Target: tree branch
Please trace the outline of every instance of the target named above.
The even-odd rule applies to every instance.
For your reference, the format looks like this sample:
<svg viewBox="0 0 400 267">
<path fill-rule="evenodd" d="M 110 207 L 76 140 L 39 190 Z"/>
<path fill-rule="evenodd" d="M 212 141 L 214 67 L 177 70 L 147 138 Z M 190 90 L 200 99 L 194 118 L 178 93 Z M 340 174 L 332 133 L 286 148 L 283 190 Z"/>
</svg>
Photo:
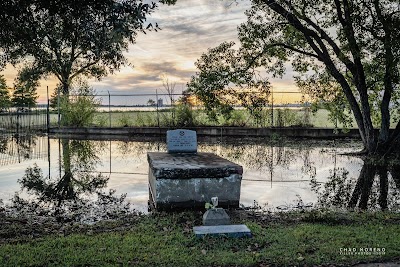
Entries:
<svg viewBox="0 0 400 267">
<path fill-rule="evenodd" d="M 323 62 L 333 77 L 338 81 L 342 88 L 345 95 L 348 100 L 353 112 L 359 128 L 360 134 L 365 145 L 368 139 L 366 136 L 366 131 L 364 118 L 360 108 L 356 99 L 350 87 L 350 86 L 345 78 L 336 67 L 333 61 L 330 56 L 329 52 L 321 38 L 315 31 L 309 29 L 302 24 L 295 15 L 291 13 L 287 10 L 281 5 L 276 2 L 276 0 L 263 0 L 264 3 L 277 13 L 284 17 L 291 25 L 303 34 L 308 43 L 311 47 L 318 55 L 322 59 L 321 62 Z M 318 46 L 314 43 L 317 42 Z"/>
<path fill-rule="evenodd" d="M 396 141 L 400 138 L 400 121 L 398 121 L 398 122 L 390 137 L 389 142 L 392 143 Z"/>
<path fill-rule="evenodd" d="M 280 46 L 295 52 L 308 56 L 313 57 L 320 60 L 322 59 L 316 54 L 311 53 L 303 50 L 299 49 L 296 48 L 283 43 L 276 43 L 272 45 L 271 46 L 271 47 L 278 46 Z"/>
<path fill-rule="evenodd" d="M 394 89 L 393 80 L 395 76 L 395 67 L 394 58 L 392 50 L 392 46 L 391 41 L 392 41 L 391 34 L 391 30 L 383 14 L 378 0 L 374 0 L 374 5 L 378 19 L 382 25 L 385 35 L 383 41 L 384 50 L 385 54 L 385 65 L 384 88 L 384 93 L 381 104 L 381 126 L 379 140 L 380 142 L 385 143 L 389 140 L 390 117 L 389 107 L 392 95 Z"/>
<path fill-rule="evenodd" d="M 295 13 L 294 14 L 299 17 L 312 27 L 320 34 L 320 38 L 326 40 L 340 61 L 344 63 L 349 70 L 354 69 L 354 65 L 352 61 L 346 56 L 334 41 L 324 30 L 309 18 L 305 15 L 304 8 L 301 13 L 297 12 L 293 6 L 289 3 L 288 4 Z"/>
<path fill-rule="evenodd" d="M 96 64 L 100 61 L 98 60 L 87 64 L 83 67 L 82 67 L 72 75 L 71 75 L 69 79 L 73 79 L 74 78 L 80 74 L 86 71 L 87 69 Z"/>
<path fill-rule="evenodd" d="M 354 61 L 354 68 L 349 69 L 353 75 L 356 88 L 359 93 L 361 105 L 363 116 L 362 116 L 364 124 L 366 134 L 368 142 L 368 148 L 375 151 L 376 147 L 375 141 L 376 142 L 375 132 L 373 126 L 371 118 L 371 112 L 370 108 L 365 75 L 364 67 L 361 61 L 361 51 L 359 46 L 355 38 L 355 33 L 353 27 L 351 12 L 351 8 L 348 0 L 343 0 L 344 20 L 342 16 L 341 22 Z M 335 0 L 335 3 L 338 14 L 342 15 L 341 5 L 339 0 Z"/>
</svg>

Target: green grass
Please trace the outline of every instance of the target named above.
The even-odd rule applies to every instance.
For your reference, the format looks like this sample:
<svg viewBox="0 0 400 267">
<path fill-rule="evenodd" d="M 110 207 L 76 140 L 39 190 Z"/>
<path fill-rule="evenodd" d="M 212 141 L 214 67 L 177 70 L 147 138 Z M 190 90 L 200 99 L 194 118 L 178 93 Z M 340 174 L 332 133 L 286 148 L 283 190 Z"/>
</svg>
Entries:
<svg viewBox="0 0 400 267">
<path fill-rule="evenodd" d="M 0 246 L 0 266 L 7 266 L 251 266 L 265 264 L 274 264 L 279 266 L 333 264 L 346 266 L 359 262 L 383 262 L 397 259 L 400 255 L 400 230 L 398 214 L 369 215 L 355 214 L 352 218 L 335 220 L 335 214 L 317 216 L 313 215 L 294 215 L 295 219 L 286 218 L 266 223 L 269 219 L 252 219 L 248 217 L 241 219 L 235 219 L 235 223 L 246 223 L 255 237 L 239 239 L 215 238 L 196 239 L 192 232 L 192 226 L 199 224 L 200 213 L 184 213 L 182 214 L 162 214 L 141 217 L 122 231 L 95 233 L 96 226 L 83 228 L 82 233 L 63 236 L 49 236 L 26 242 L 14 242 Z M 340 255 L 340 248 L 378 248 L 385 248 L 385 255 Z"/>
<path fill-rule="evenodd" d="M 111 127 L 122 127 L 127 126 L 146 127 L 155 127 L 159 125 L 163 127 L 173 126 L 172 119 L 172 112 L 167 110 L 163 110 L 158 113 L 158 117 L 156 111 L 126 111 L 100 112 L 96 113 L 93 124 L 93 126 L 102 127 L 109 127 L 111 121 Z M 269 127 L 271 123 L 271 115 L 266 113 L 261 122 L 257 123 L 250 115 L 248 111 L 244 110 L 235 110 L 232 114 L 231 119 L 227 120 L 221 117 L 219 117 L 218 123 L 209 119 L 203 110 L 193 110 L 194 122 L 195 126 L 234 126 L 257 127 Z M 320 110 L 314 115 L 310 115 L 310 124 L 314 127 L 333 128 L 335 125 L 328 120 L 328 112 L 325 110 Z M 290 126 L 303 124 L 304 112 L 300 110 L 291 110 L 295 118 L 284 119 L 284 126 Z M 51 125 L 57 125 L 57 114 L 50 114 Z M 274 125 L 277 126 L 277 109 L 274 112 Z"/>
<path fill-rule="evenodd" d="M 111 117 L 111 127 L 122 127 L 126 125 L 129 126 L 158 126 L 158 119 L 161 126 L 171 126 L 171 121 L 172 113 L 167 111 L 160 111 L 158 117 L 156 111 L 128 111 L 126 112 L 97 113 L 95 119 L 95 125 L 99 125 L 99 121 L 103 122 L 105 126 L 109 126 L 109 122 Z M 271 122 L 270 115 L 264 116 L 261 123 L 258 125 L 246 110 L 234 110 L 231 120 L 226 120 L 220 117 L 218 122 L 212 121 L 208 118 L 204 111 L 200 110 L 193 111 L 195 120 L 195 126 L 239 126 L 258 127 L 262 126 L 266 127 L 270 126 Z M 310 122 L 314 127 L 333 128 L 335 125 L 328 120 L 328 111 L 324 110 L 320 110 L 314 115 L 310 115 Z M 304 112 L 300 110 L 291 110 L 296 118 L 285 121 L 283 126 L 291 126 L 300 124 L 304 115 Z M 275 126 L 277 123 L 277 110 L 274 113 Z M 340 128 L 342 125 L 338 124 Z"/>
</svg>

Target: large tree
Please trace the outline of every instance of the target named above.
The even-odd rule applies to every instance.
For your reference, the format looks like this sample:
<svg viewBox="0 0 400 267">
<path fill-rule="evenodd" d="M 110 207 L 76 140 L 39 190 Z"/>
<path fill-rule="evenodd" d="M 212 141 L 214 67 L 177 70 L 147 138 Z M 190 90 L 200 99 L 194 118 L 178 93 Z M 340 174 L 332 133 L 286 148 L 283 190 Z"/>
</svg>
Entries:
<svg viewBox="0 0 400 267">
<path fill-rule="evenodd" d="M 146 16 L 155 8 L 155 4 L 145 4 L 138 0 L 133 0 L 65 1 L 57 0 L 51 1 L 35 0 L 31 1 L 25 0 L 4 0 L 0 5 L 1 10 L 0 15 L 0 44 L 9 60 L 16 63 L 25 58 L 26 72 L 30 71 L 34 76 L 42 78 L 52 75 L 56 76 L 62 87 L 62 94 L 68 94 L 71 81 L 79 75 L 100 78 L 110 72 L 117 70 L 127 61 L 123 54 L 127 49 L 129 44 L 134 42 L 138 31 L 143 31 Z"/>
<path fill-rule="evenodd" d="M 252 66 L 247 63 L 247 51 L 244 49 L 234 50 L 235 42 L 225 42 L 215 48 L 209 49 L 207 54 L 203 54 L 195 64 L 199 71 L 196 76 L 193 76 L 188 84 L 189 92 L 194 94 L 203 102 L 208 115 L 212 119 L 216 120 L 218 115 L 223 115 L 226 119 L 230 117 L 234 105 L 240 105 L 245 107 L 256 120 L 260 120 L 261 111 L 266 105 L 270 91 L 270 85 L 267 79 L 262 78 L 258 73 L 255 66 Z"/>
<path fill-rule="evenodd" d="M 248 20 L 239 27 L 240 51 L 244 69 L 256 68 L 280 77 L 285 71 L 286 63 L 291 61 L 294 71 L 298 73 L 296 81 L 300 88 L 318 98 L 343 103 L 340 99 L 346 99 L 346 104 L 354 116 L 367 154 L 387 155 L 395 151 L 394 146 L 400 135 L 399 110 L 400 6 L 399 1 L 385 0 L 257 0 L 252 0 L 252 6 L 246 13 Z M 391 121 L 397 126 L 391 133 L 389 130 Z M 374 129 L 374 119 L 379 119 L 378 129 Z"/>
</svg>

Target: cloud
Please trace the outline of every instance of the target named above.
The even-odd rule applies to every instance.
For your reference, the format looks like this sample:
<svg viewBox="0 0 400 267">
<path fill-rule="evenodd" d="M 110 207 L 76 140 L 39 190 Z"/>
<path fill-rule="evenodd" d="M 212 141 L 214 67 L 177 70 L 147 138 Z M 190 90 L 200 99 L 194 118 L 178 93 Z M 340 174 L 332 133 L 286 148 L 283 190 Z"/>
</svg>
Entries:
<svg viewBox="0 0 400 267">
<path fill-rule="evenodd" d="M 178 0 L 176 5 L 171 6 L 161 5 L 148 19 L 147 23 L 158 23 L 162 30 L 148 32 L 147 34 L 139 33 L 134 44 L 129 47 L 129 51 L 125 54 L 129 62 L 133 64 L 134 68 L 124 67 L 121 71 L 105 77 L 100 81 L 90 79 L 91 85 L 98 91 L 139 93 L 154 92 L 162 89 L 162 82 L 160 76 L 164 74 L 177 83 L 177 88 L 182 89 L 196 71 L 194 63 L 209 48 L 215 47 L 225 41 L 237 41 L 237 26 L 241 23 L 247 21 L 244 11 L 250 7 L 250 1 L 238 1 L 238 5 L 232 0 L 225 1 L 215 0 Z M 41 81 L 42 87 L 39 91 L 41 98 L 45 97 L 45 89 L 48 84 L 51 89 L 58 82 L 50 77 L 47 81 Z M 288 90 L 292 87 L 286 81 L 291 79 L 285 76 L 283 80 L 273 82 L 274 90 L 281 86 Z M 12 70 L 6 76 L 9 80 L 13 74 Z"/>
<path fill-rule="evenodd" d="M 192 36 L 202 36 L 207 34 L 207 30 L 198 26 L 193 25 L 189 24 L 186 22 L 183 23 L 170 25 L 164 29 L 164 30 L 168 32 L 168 34 L 171 34 L 171 37 L 183 36 L 187 37 Z"/>
<path fill-rule="evenodd" d="M 145 72 L 146 73 L 150 73 L 154 76 L 155 74 L 160 80 L 160 76 L 164 75 L 168 76 L 179 77 L 186 77 L 189 75 L 193 74 L 193 70 L 179 68 L 176 62 L 172 62 L 164 61 L 166 62 L 154 63 L 145 63 L 141 66 L 141 70 Z"/>
<path fill-rule="evenodd" d="M 116 74 L 113 76 L 105 78 L 98 82 L 94 81 L 92 83 L 94 87 L 103 90 L 118 90 L 116 91 L 128 90 L 133 92 L 142 91 L 148 91 L 155 92 L 155 90 L 163 87 L 162 82 L 162 76 L 166 76 L 171 82 L 182 85 L 186 83 L 194 73 L 194 69 L 181 68 L 176 62 L 162 61 L 163 62 L 144 63 L 137 66 L 129 72 L 126 71 L 122 74 Z"/>
<path fill-rule="evenodd" d="M 149 21 L 153 23 L 157 22 L 160 26 L 162 30 L 157 32 L 150 32 L 146 35 L 142 34 L 138 36 L 137 43 L 131 47 L 130 52 L 133 58 L 143 58 L 150 59 L 148 56 L 141 54 L 146 51 L 154 55 L 162 55 L 167 57 L 173 55 L 180 57 L 190 57 L 192 61 L 200 57 L 201 53 L 206 52 L 208 48 L 213 47 L 224 41 L 237 40 L 237 26 L 246 19 L 244 12 L 249 5 L 248 1 L 243 1 L 239 6 L 234 5 L 230 8 L 226 8 L 226 1 L 215 1 L 209 0 L 205 1 L 184 0 L 186 1 L 178 1 L 176 6 L 168 7 L 162 7 L 154 13 L 154 15 Z"/>
</svg>

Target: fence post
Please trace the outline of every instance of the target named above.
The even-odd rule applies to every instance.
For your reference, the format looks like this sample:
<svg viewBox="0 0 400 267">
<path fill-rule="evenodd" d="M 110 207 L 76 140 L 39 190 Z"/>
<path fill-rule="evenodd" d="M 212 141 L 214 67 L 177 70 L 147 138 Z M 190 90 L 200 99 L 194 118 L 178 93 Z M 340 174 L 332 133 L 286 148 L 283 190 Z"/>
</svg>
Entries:
<svg viewBox="0 0 400 267">
<path fill-rule="evenodd" d="M 58 111 L 58 128 L 60 128 L 60 89 L 58 86 L 57 91 L 57 103 L 58 109 L 57 107 Z"/>
<path fill-rule="evenodd" d="M 28 115 L 28 120 L 27 125 L 28 123 L 27 131 L 30 132 L 31 128 L 31 121 L 32 109 L 29 103 L 28 105 L 28 113 L 27 111 Z"/>
<path fill-rule="evenodd" d="M 49 133 L 50 123 L 49 104 L 49 89 L 47 85 L 47 121 L 46 119 L 47 127 L 47 133 Z"/>
<path fill-rule="evenodd" d="M 158 89 L 156 89 L 156 101 L 157 105 L 156 106 L 157 122 L 158 128 L 160 128 L 159 112 L 159 106 L 158 93 Z"/>
<path fill-rule="evenodd" d="M 109 116 L 109 126 L 111 129 L 111 97 L 109 92 L 107 89 L 108 95 L 108 102 Z"/>
<path fill-rule="evenodd" d="M 19 136 L 20 128 L 20 111 L 18 107 L 17 109 L 17 136 Z"/>
<path fill-rule="evenodd" d="M 271 127 L 275 126 L 274 125 L 274 101 L 273 93 L 273 89 L 271 87 Z"/>
</svg>

